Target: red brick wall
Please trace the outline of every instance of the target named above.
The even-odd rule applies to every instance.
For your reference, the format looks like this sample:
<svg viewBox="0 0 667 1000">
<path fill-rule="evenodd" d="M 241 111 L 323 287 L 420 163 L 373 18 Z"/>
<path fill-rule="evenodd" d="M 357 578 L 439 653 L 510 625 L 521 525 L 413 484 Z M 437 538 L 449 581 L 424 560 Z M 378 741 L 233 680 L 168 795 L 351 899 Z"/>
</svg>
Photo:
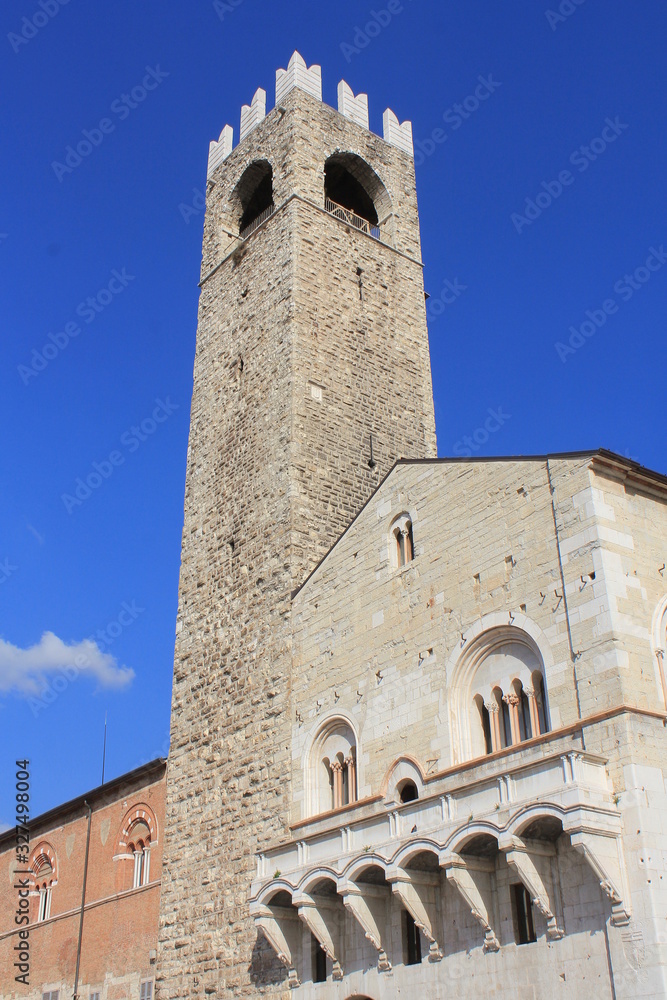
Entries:
<svg viewBox="0 0 667 1000">
<path fill-rule="evenodd" d="M 100 1000 L 139 1000 L 139 981 L 154 977 L 155 965 L 150 960 L 150 952 L 157 947 L 157 936 L 165 804 L 165 767 L 149 767 L 108 790 L 98 790 L 87 798 L 93 809 L 79 984 L 79 993 L 86 1000 L 90 991 L 100 991 Z M 0 994 L 1 998 L 41 996 L 43 988 L 61 989 L 61 1000 L 70 1000 L 74 983 L 87 829 L 87 809 L 80 800 L 45 818 L 46 824 L 34 823 L 31 829 L 30 855 L 45 840 L 55 852 L 57 883 L 52 890 L 50 919 L 38 924 L 38 896 L 31 896 L 30 935 L 30 989 L 15 982 L 14 947 L 19 941 L 14 919 L 18 899 L 13 876 L 16 864 L 12 834 L 6 834 L 0 843 Z M 119 857 L 127 851 L 121 844 L 124 818 L 137 806 L 151 817 L 150 882 L 145 886 L 132 890 L 133 860 Z"/>
</svg>

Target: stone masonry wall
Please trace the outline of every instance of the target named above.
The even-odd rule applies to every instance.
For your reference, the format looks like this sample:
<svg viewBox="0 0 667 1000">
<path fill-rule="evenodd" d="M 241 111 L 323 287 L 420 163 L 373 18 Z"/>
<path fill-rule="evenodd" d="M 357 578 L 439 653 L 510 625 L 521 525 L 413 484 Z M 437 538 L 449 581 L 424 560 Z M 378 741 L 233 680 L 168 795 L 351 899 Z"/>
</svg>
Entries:
<svg viewBox="0 0 667 1000">
<path fill-rule="evenodd" d="M 215 989 L 218 997 L 281 995 L 283 975 L 248 917 L 247 898 L 257 848 L 286 834 L 290 810 L 291 594 L 345 527 L 399 455 L 434 456 L 436 452 L 412 159 L 297 89 L 284 99 L 285 114 L 274 109 L 221 164 L 209 183 L 187 475 L 168 785 L 166 862 L 163 880 L 158 984 L 160 1000 Z M 395 249 L 368 236 L 352 233 L 323 211 L 323 161 L 336 148 L 359 152 L 381 176 L 394 203 Z M 275 213 L 241 245 L 235 240 L 240 210 L 233 192 L 248 163 L 265 158 L 272 164 Z M 366 299 L 360 299 L 356 266 L 364 268 Z M 367 467 L 370 432 L 374 435 L 375 469 Z M 322 401 L 315 401 L 310 384 L 322 388 Z"/>
<path fill-rule="evenodd" d="M 510 613 L 517 628 L 532 622 L 550 656 L 544 667 L 552 730 L 578 720 L 577 690 L 583 717 L 623 704 L 662 710 L 662 693 L 650 644 L 651 616 L 660 596 L 660 582 L 643 583 L 661 564 L 664 504 L 647 500 L 637 520 L 643 527 L 630 549 L 631 521 L 609 539 L 607 524 L 586 499 L 594 488 L 599 498 L 618 487 L 595 477 L 588 457 L 578 459 L 549 461 L 575 661 L 570 650 L 546 462 L 532 460 L 406 464 L 395 470 L 295 599 L 295 694 L 304 723 L 293 723 L 294 784 L 293 821 L 303 819 L 303 755 L 313 732 L 328 713 L 347 713 L 364 733 L 364 750 L 358 777 L 360 797 L 376 793 L 391 762 L 409 747 L 424 768 L 441 769 L 458 763 L 457 720 L 450 712 L 448 688 L 471 628 L 509 624 Z M 606 567 L 619 533 L 642 577 L 633 587 L 634 569 L 623 580 L 638 602 L 626 624 L 633 643 L 634 673 L 628 681 L 627 635 L 619 636 L 609 611 L 616 598 L 617 577 L 611 577 Z M 405 510 L 412 516 L 416 559 L 401 569 L 390 568 L 388 534 L 392 519 Z"/>
</svg>

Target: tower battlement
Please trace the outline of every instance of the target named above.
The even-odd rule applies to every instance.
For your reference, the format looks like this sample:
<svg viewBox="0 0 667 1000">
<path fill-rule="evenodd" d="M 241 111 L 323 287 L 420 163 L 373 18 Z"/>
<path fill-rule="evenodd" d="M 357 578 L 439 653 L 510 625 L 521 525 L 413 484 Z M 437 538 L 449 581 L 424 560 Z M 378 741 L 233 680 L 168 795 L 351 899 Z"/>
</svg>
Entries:
<svg viewBox="0 0 667 1000">
<path fill-rule="evenodd" d="M 275 106 L 279 107 L 291 90 L 299 88 L 318 100 L 322 101 L 322 81 L 321 68 L 318 64 L 308 67 L 300 53 L 295 50 L 286 69 L 279 68 L 276 72 Z M 342 79 L 337 88 L 337 109 L 339 113 L 369 131 L 368 95 L 362 93 L 355 96 L 351 87 Z M 387 107 L 383 115 L 383 140 L 413 157 L 412 123 L 408 121 L 400 123 L 395 113 Z M 240 143 L 266 116 L 266 91 L 259 87 L 253 97 L 250 105 L 243 105 L 240 118 Z M 218 140 L 210 143 L 207 175 L 209 179 L 219 165 L 234 149 L 234 128 L 226 123 Z"/>
</svg>

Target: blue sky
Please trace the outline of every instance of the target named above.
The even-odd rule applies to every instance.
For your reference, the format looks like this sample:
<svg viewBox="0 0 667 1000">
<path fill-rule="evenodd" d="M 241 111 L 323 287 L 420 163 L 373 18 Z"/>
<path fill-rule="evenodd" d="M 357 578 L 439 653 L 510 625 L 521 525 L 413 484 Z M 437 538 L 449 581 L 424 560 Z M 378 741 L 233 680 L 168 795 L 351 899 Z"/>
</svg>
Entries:
<svg viewBox="0 0 667 1000">
<path fill-rule="evenodd" d="M 5 0 L 0 17 L 0 78 L 3 92 L 0 230 L 3 478 L 0 500 L 0 825 L 13 819 L 13 760 L 31 758 L 34 815 L 94 786 L 100 781 L 104 717 L 108 715 L 107 777 L 117 775 L 167 751 L 188 423 L 192 378 L 208 142 L 229 122 L 238 131 L 240 107 L 262 85 L 273 107 L 276 68 L 285 67 L 294 48 L 322 68 L 324 101 L 335 106 L 338 80 L 369 96 L 371 128 L 379 133 L 386 106 L 413 123 L 440 455 L 539 453 L 605 446 L 667 473 L 664 445 L 667 230 L 664 185 L 667 139 L 664 64 L 667 10 L 662 2 L 438 0 L 278 4 L 264 0 L 84 4 L 81 0 Z M 97 488 L 76 497 L 77 480 L 93 473 Z M 78 162 L 66 150 L 87 138 L 91 150 Z M 483 428 L 490 410 L 502 416 L 492 434 Z"/>
</svg>

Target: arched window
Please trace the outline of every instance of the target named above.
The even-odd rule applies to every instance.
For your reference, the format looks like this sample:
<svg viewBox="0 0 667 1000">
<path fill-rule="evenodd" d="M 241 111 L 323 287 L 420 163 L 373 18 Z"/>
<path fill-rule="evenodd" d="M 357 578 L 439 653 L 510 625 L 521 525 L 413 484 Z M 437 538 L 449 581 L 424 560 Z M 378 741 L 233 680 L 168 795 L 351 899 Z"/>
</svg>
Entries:
<svg viewBox="0 0 667 1000">
<path fill-rule="evenodd" d="M 312 791 L 311 800 L 311 813 L 317 813 L 339 808 L 357 801 L 357 754 L 356 737 L 349 723 L 341 719 L 334 719 L 325 724 L 314 741 L 310 756 L 309 774 Z"/>
<path fill-rule="evenodd" d="M 452 713 L 459 711 L 464 715 L 453 719 L 453 724 L 469 744 L 462 743 L 462 760 L 495 752 L 548 732 L 549 726 L 544 673 L 539 651 L 527 634 L 516 628 L 504 626 L 492 629 L 479 635 L 467 652 L 467 661 L 462 661 L 461 673 L 466 672 L 463 689 L 458 686 L 462 681 L 453 679 Z M 468 707 L 466 714 L 462 695 L 466 695 Z"/>
<path fill-rule="evenodd" d="M 511 734 L 509 707 L 503 695 L 501 687 L 495 687 L 492 692 L 492 701 L 496 708 L 498 720 L 499 740 L 499 747 L 507 747 L 511 742 Z"/>
<path fill-rule="evenodd" d="M 259 160 L 250 164 L 244 172 L 235 189 L 233 197 L 237 204 L 237 212 L 239 220 L 239 234 L 241 238 L 246 238 L 267 218 L 271 215 L 274 209 L 273 196 L 273 171 L 270 163 L 265 160 Z"/>
<path fill-rule="evenodd" d="M 356 161 L 362 162 L 359 157 L 354 157 L 349 154 L 337 154 L 327 160 L 325 166 L 325 198 L 352 212 L 358 217 L 365 220 L 373 226 L 377 226 L 378 218 L 373 199 L 358 176 L 360 171 Z"/>
<path fill-rule="evenodd" d="M 480 715 L 480 719 L 484 740 L 484 747 L 487 754 L 492 753 L 491 725 L 489 709 L 485 705 L 481 695 L 477 694 L 474 699 L 474 702 Z"/>
<path fill-rule="evenodd" d="M 423 793 L 424 787 L 424 774 L 417 759 L 410 756 L 404 755 L 395 760 L 385 775 L 381 788 L 387 806 L 392 806 L 418 800 Z"/>
<path fill-rule="evenodd" d="M 537 719 L 537 724 L 534 735 L 538 735 L 549 731 L 549 729 L 546 712 L 544 682 L 542 675 L 539 671 L 534 671 L 532 678 L 532 695 L 534 707 L 534 712 Z M 529 703 L 530 708 L 530 698 Z"/>
<path fill-rule="evenodd" d="M 399 784 L 398 788 L 400 803 L 406 803 L 412 801 L 417 800 L 419 796 L 418 788 L 414 781 L 407 779 Z"/>
<path fill-rule="evenodd" d="M 395 568 L 400 568 L 411 562 L 414 557 L 414 543 L 412 522 L 409 514 L 403 513 L 393 520 L 390 528 L 389 543 L 390 567 Z"/>
<path fill-rule="evenodd" d="M 37 910 L 37 921 L 41 922 L 49 919 L 51 912 L 52 890 L 57 883 L 56 864 L 56 857 L 52 847 L 46 842 L 41 842 L 34 851 L 29 866 L 32 878 L 32 891 L 38 897 Z"/>
<path fill-rule="evenodd" d="M 652 627 L 652 646 L 656 661 L 657 673 L 657 679 L 664 703 L 667 708 L 667 596 L 663 596 L 654 611 Z"/>
<path fill-rule="evenodd" d="M 137 888 L 147 884 L 150 880 L 150 831 L 148 826 L 142 819 L 133 824 L 131 831 L 132 840 L 128 845 L 128 850 L 133 858 L 133 865 L 132 888 Z"/>
<path fill-rule="evenodd" d="M 530 739 L 533 734 L 530 716 L 530 707 L 527 695 L 520 681 L 515 681 L 513 686 L 519 699 L 518 711 L 520 735 L 520 740 Z"/>
<path fill-rule="evenodd" d="M 357 155 L 349 152 L 338 152 L 329 157 L 325 164 L 325 206 L 326 210 L 355 228 L 379 238 L 382 226 L 391 212 L 391 201 L 385 187 L 379 177 L 367 162 Z M 387 242 L 382 234 L 383 241 Z"/>
<path fill-rule="evenodd" d="M 118 831 L 114 861 L 118 863 L 115 876 L 117 892 L 123 892 L 149 884 L 151 875 L 151 852 L 158 843 L 158 828 L 157 819 L 152 808 L 145 801 L 133 804 L 126 813 Z"/>
</svg>

